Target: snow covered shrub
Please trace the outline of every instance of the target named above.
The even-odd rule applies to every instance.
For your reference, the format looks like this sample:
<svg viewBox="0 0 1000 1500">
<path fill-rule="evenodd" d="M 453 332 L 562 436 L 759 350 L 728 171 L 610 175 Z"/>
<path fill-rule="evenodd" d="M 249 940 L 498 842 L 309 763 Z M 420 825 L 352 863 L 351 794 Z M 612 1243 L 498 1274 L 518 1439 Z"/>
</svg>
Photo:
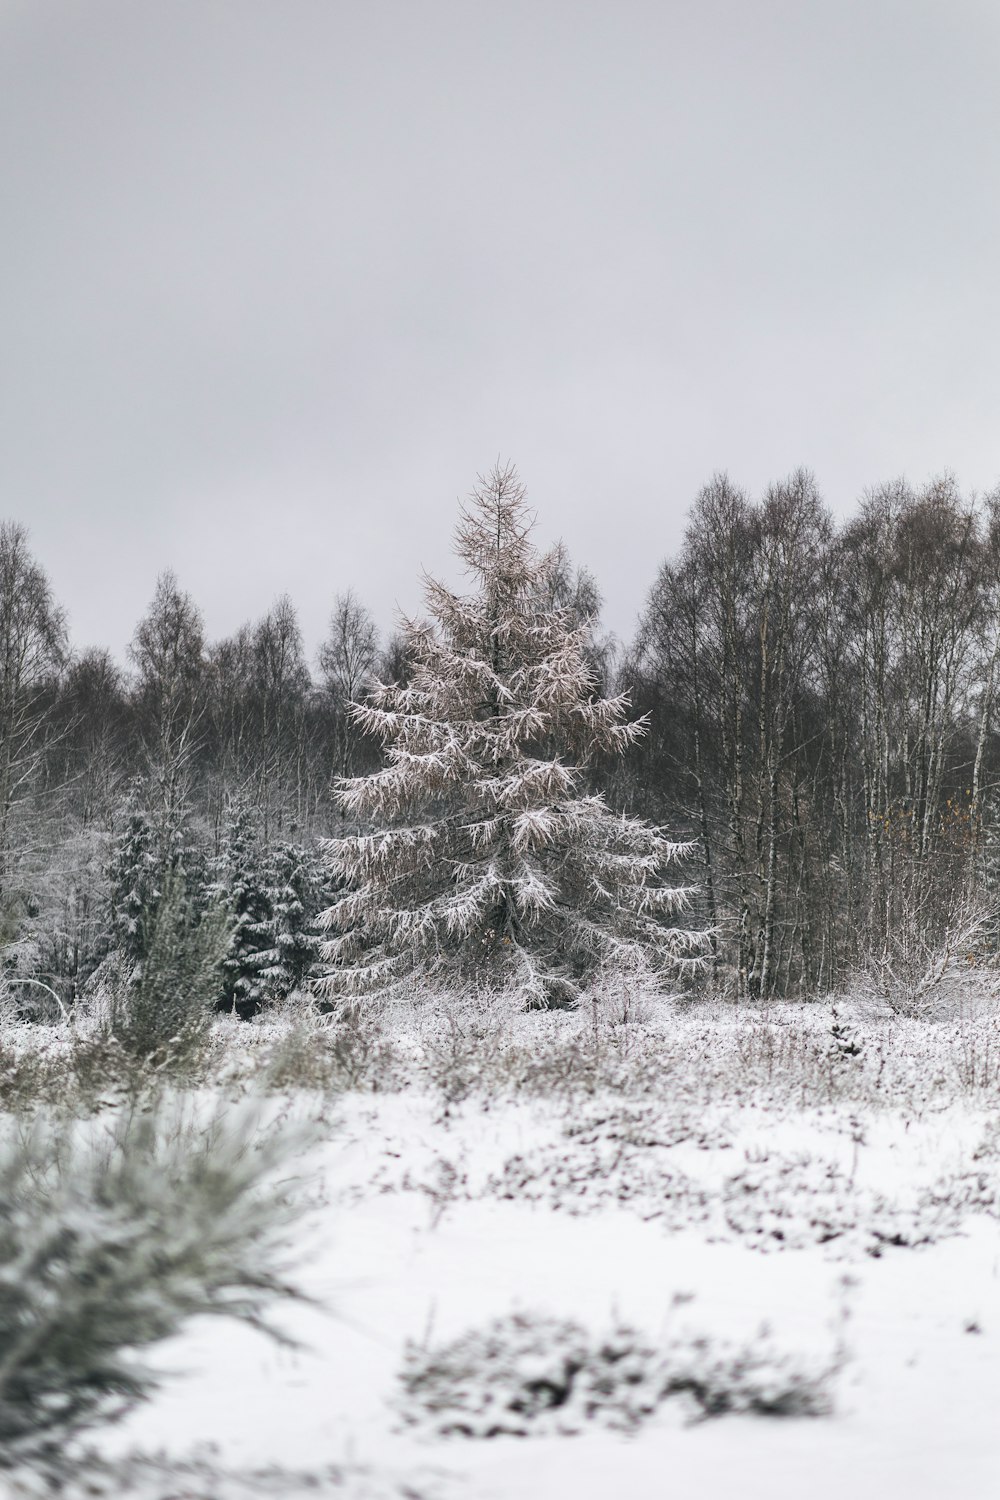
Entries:
<svg viewBox="0 0 1000 1500">
<path fill-rule="evenodd" d="M 55 1101 L 65 1093 L 65 1080 L 62 1069 L 54 1070 L 49 1061 L 38 1053 L 30 1050 L 20 1052 L 0 1040 L 0 1110 L 14 1112 L 23 1111 L 42 1101 Z"/>
<path fill-rule="evenodd" d="M 262 1084 L 267 1090 L 278 1092 L 303 1089 L 331 1093 L 350 1091 L 387 1091 L 403 1086 L 403 1071 L 391 1041 L 386 1038 L 374 1018 L 366 1015 L 347 1014 L 326 1020 L 302 1021 L 285 1033 L 269 1052 L 262 1074 Z"/>
<path fill-rule="evenodd" d="M 193 1082 L 201 1071 L 202 1051 L 191 1043 L 182 1045 L 179 1041 L 150 1053 L 132 1050 L 110 1030 L 99 1027 L 76 1032 L 61 1070 L 63 1091 L 61 1103 L 84 1115 L 97 1111 L 113 1101 L 133 1100 L 154 1095 L 161 1089 L 167 1076 L 177 1084 Z"/>
<path fill-rule="evenodd" d="M 698 1112 L 687 1112 L 644 1101 L 628 1105 L 606 1095 L 597 1103 L 584 1103 L 564 1121 L 558 1138 L 538 1141 L 522 1152 L 510 1157 L 486 1180 L 485 1193 L 502 1199 L 543 1203 L 573 1215 L 595 1212 L 612 1204 L 630 1209 L 645 1220 L 655 1220 L 670 1230 L 683 1230 L 709 1221 L 712 1211 L 712 1193 L 679 1165 L 672 1148 L 687 1143 L 706 1150 L 728 1150 L 730 1138 Z"/>
<path fill-rule="evenodd" d="M 529 1143 L 489 1173 L 481 1189 L 483 1196 L 541 1204 L 576 1217 L 619 1206 L 672 1234 L 697 1228 L 708 1241 L 736 1241 L 758 1252 L 785 1252 L 822 1247 L 830 1259 L 879 1258 L 891 1247 L 910 1248 L 929 1245 L 959 1233 L 966 1213 L 998 1213 L 1000 1178 L 991 1164 L 979 1165 L 949 1179 L 894 1191 L 878 1191 L 857 1176 L 856 1167 L 804 1151 L 796 1155 L 760 1146 L 740 1159 L 733 1149 L 737 1136 L 733 1118 L 716 1108 L 663 1099 L 622 1100 L 606 1094 L 578 1105 L 562 1122 L 558 1134 L 537 1127 Z M 548 1120 L 559 1123 L 554 1110 Z"/>
<path fill-rule="evenodd" d="M 634 1210 L 645 1220 L 657 1220 L 670 1230 L 685 1230 L 708 1220 L 712 1201 L 708 1193 L 677 1168 L 670 1166 L 652 1152 L 646 1153 L 604 1141 L 546 1150 L 540 1149 L 509 1158 L 498 1173 L 491 1174 L 486 1191 L 504 1200 L 541 1202 L 574 1215 L 595 1211 L 613 1204 Z"/>
<path fill-rule="evenodd" d="M 186 1317 L 214 1313 L 237 1318 L 282 1337 L 264 1321 L 264 1309 L 274 1298 L 296 1295 L 279 1273 L 290 1205 L 267 1180 L 288 1154 L 291 1137 L 271 1134 L 257 1142 L 247 1124 L 231 1125 L 221 1113 L 201 1125 L 162 1105 L 158 1109 L 126 1113 L 109 1129 L 39 1120 L 20 1131 L 8 1128 L 0 1141 L 0 1465 L 53 1456 L 70 1433 L 112 1418 L 149 1392 L 156 1380 L 134 1352 L 176 1332 Z"/>
<path fill-rule="evenodd" d="M 998 912 L 981 897 L 958 896 L 947 899 L 941 909 L 928 909 L 918 903 L 912 910 L 904 905 L 904 919 L 892 927 L 879 953 L 870 956 L 857 980 L 857 990 L 883 1002 L 896 1015 L 919 1020 L 941 1020 L 995 1013 L 1000 997 L 1000 971 L 997 966 L 996 932 Z"/>
<path fill-rule="evenodd" d="M 135 1060 L 127 1058 L 118 1046 L 94 1027 L 77 1025 L 41 1026 L 24 1021 L 9 1026 L 0 1022 L 0 1114 L 22 1116 L 50 1106 L 68 1114 L 78 1110 L 87 1113 L 100 1101 L 106 1101 L 109 1085 L 125 1072 L 136 1074 Z M 118 1067 L 108 1068 L 109 1054 L 113 1054 Z"/>
<path fill-rule="evenodd" d="M 411 670 L 408 685 L 376 682 L 351 712 L 359 726 L 386 746 L 386 765 L 371 775 L 339 780 L 336 793 L 344 815 L 365 825 L 365 831 L 328 841 L 331 872 L 345 891 L 320 919 L 331 935 L 322 955 L 331 966 L 319 987 L 331 999 L 399 991 L 420 975 L 460 989 L 473 980 L 512 990 L 529 1006 L 572 1005 L 598 970 L 639 960 L 671 976 L 700 965 L 706 935 L 673 924 L 691 902 L 692 889 L 663 884 L 663 871 L 688 850 L 638 819 L 615 814 L 588 784 L 588 763 L 600 754 L 619 755 L 644 732 L 643 722 L 627 720 L 628 696 L 600 697 L 590 651 L 590 625 L 553 601 L 552 571 L 565 560 L 536 554 L 529 537 L 534 523 L 514 468 L 496 468 L 475 489 L 456 531 L 456 551 L 480 587 L 466 598 L 429 579 L 425 597 L 434 622 L 406 624 Z"/>
<path fill-rule="evenodd" d="M 1000 1160 L 1000 1114 L 987 1121 L 985 1127 L 983 1135 L 974 1152 L 972 1158 L 974 1162 L 988 1162 L 994 1159 Z"/>
<path fill-rule="evenodd" d="M 581 1000 L 590 1011 L 591 1025 L 625 1039 L 631 1029 L 644 1027 L 649 1021 L 662 995 L 656 974 L 645 961 L 643 954 L 635 954 L 630 959 L 604 965 L 595 972 Z"/>
<path fill-rule="evenodd" d="M 955 1043 L 954 1067 L 957 1080 L 963 1092 L 972 1093 L 983 1092 L 995 1094 L 1000 1086 L 1000 1018 L 993 1015 L 976 1019 L 963 1019 L 956 1023 L 953 1034 Z"/>
<path fill-rule="evenodd" d="M 408 1343 L 401 1377 L 403 1418 L 441 1435 L 480 1437 L 579 1434 L 596 1425 L 630 1431 L 654 1415 L 665 1402 L 680 1397 L 694 1419 L 740 1412 L 776 1416 L 818 1416 L 832 1410 L 830 1387 L 843 1359 L 839 1354 L 826 1364 L 812 1365 L 775 1350 L 763 1333 L 758 1343 L 742 1346 L 689 1334 L 677 1334 L 658 1344 L 623 1324 L 597 1336 L 575 1322 L 517 1312 L 432 1350 Z"/>
<path fill-rule="evenodd" d="M 464 993 L 451 990 L 429 991 L 422 1014 L 415 1018 L 420 1038 L 423 1070 L 428 1080 L 449 1106 L 481 1092 L 494 1093 L 504 1074 L 504 1057 L 510 1042 L 510 1027 L 514 1013 L 520 1009 L 520 1001 L 509 992 L 484 983 L 472 983 Z"/>
<path fill-rule="evenodd" d="M 994 1168 L 979 1167 L 942 1178 L 921 1195 L 921 1204 L 927 1210 L 945 1212 L 954 1218 L 957 1227 L 967 1213 L 982 1213 L 1000 1220 L 1000 1173 Z"/>
<path fill-rule="evenodd" d="M 785 1250 L 824 1245 L 836 1256 L 853 1256 L 863 1253 L 878 1259 L 887 1247 L 914 1247 L 929 1244 L 959 1232 L 960 1224 L 953 1205 L 944 1197 L 936 1198 L 926 1193 L 903 1202 L 859 1184 L 835 1163 L 802 1154 L 795 1156 L 767 1153 L 761 1161 L 751 1162 L 724 1181 L 721 1206 L 726 1229 L 750 1247 L 765 1251 Z"/>
</svg>

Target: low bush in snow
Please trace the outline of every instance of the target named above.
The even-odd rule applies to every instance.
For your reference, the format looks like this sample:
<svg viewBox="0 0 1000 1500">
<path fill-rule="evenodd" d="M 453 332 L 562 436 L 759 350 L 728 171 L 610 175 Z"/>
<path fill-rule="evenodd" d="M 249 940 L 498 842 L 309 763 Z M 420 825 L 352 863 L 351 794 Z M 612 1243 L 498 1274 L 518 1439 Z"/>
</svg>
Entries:
<svg viewBox="0 0 1000 1500">
<path fill-rule="evenodd" d="M 738 1241 L 758 1251 L 777 1251 L 823 1246 L 834 1259 L 862 1254 L 878 1258 L 887 1246 L 916 1247 L 960 1233 L 965 1213 L 989 1211 L 1000 1196 L 1000 1183 L 985 1166 L 962 1178 L 891 1193 L 872 1189 L 848 1168 L 818 1154 L 757 1148 L 738 1163 L 725 1124 L 654 1103 L 614 1105 L 613 1100 L 600 1109 L 592 1106 L 564 1124 L 559 1138 L 541 1141 L 511 1158 L 486 1178 L 485 1193 L 498 1198 L 538 1202 L 574 1215 L 620 1205 L 672 1232 L 698 1226 L 710 1241 Z M 677 1158 L 677 1146 L 684 1147 L 683 1167 Z"/>
<path fill-rule="evenodd" d="M 622 1324 L 599 1336 L 570 1321 L 518 1312 L 434 1349 L 408 1344 L 402 1375 L 402 1417 L 439 1435 L 478 1437 L 578 1434 L 596 1425 L 630 1431 L 655 1414 L 667 1401 L 680 1400 L 694 1420 L 736 1412 L 776 1416 L 818 1416 L 832 1410 L 831 1384 L 842 1362 L 841 1354 L 825 1365 L 810 1365 L 775 1349 L 763 1333 L 757 1343 L 740 1346 L 680 1333 L 658 1344 Z"/>
<path fill-rule="evenodd" d="M 299 1020 L 278 1037 L 267 1053 L 261 1076 L 262 1087 L 275 1092 L 302 1090 L 335 1093 L 351 1091 L 378 1092 L 403 1087 L 405 1072 L 398 1050 L 383 1033 L 377 1019 L 368 1014 L 349 1014 L 323 1018 L 307 1017 Z"/>
<path fill-rule="evenodd" d="M 6 1041 L 0 1038 L 0 1110 L 16 1112 L 28 1108 L 40 1102 L 56 1102 L 65 1092 L 66 1081 L 64 1064 L 53 1069 L 50 1060 L 41 1049 L 19 1050 Z"/>
</svg>

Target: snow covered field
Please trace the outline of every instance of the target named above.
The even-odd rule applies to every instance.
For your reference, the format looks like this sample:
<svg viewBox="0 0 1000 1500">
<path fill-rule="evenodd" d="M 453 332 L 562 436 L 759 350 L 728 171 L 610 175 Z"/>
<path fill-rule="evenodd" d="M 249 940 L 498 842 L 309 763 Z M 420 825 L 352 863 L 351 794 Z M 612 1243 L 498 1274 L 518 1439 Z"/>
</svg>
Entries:
<svg viewBox="0 0 1000 1500">
<path fill-rule="evenodd" d="M 273 1092 L 267 1129 L 307 1114 L 319 1121 L 320 1140 L 301 1164 L 303 1213 L 298 1283 L 323 1306 L 283 1306 L 276 1318 L 302 1345 L 284 1350 L 243 1326 L 198 1322 L 153 1355 L 168 1377 L 158 1395 L 96 1444 L 112 1467 L 89 1477 L 95 1492 L 162 1497 L 331 1494 L 483 1497 L 756 1497 L 990 1497 L 1000 1493 L 1000 1044 L 996 1017 L 922 1023 L 818 1005 L 774 1007 L 768 1014 L 669 1006 L 623 1026 L 554 1014 L 478 1023 L 465 1012 L 431 1020 L 414 1011 L 347 1058 L 356 1088 Z M 727 1414 L 706 1418 L 689 1396 L 667 1397 L 648 1418 L 618 1431 L 601 1411 L 581 1424 L 572 1398 L 521 1423 L 530 1436 L 445 1437 L 449 1411 L 427 1414 L 400 1384 L 408 1341 L 417 1366 L 459 1338 L 511 1315 L 568 1321 L 597 1348 L 615 1326 L 628 1325 L 648 1344 L 708 1359 L 751 1349 L 767 1378 L 814 1381 L 820 1415 Z M 272 1085 L 303 1045 L 256 1028 L 221 1027 L 219 1045 L 244 1058 L 268 1055 Z M 546 1323 L 523 1379 L 548 1379 L 562 1358 Z M 488 1388 L 502 1358 L 470 1377 L 469 1409 Z M 164 1468 L 148 1462 L 119 1467 L 123 1454 L 163 1452 Z M 232 1064 L 227 1086 L 235 1095 L 250 1070 Z M 503 1379 L 517 1380 L 517 1350 Z"/>
</svg>

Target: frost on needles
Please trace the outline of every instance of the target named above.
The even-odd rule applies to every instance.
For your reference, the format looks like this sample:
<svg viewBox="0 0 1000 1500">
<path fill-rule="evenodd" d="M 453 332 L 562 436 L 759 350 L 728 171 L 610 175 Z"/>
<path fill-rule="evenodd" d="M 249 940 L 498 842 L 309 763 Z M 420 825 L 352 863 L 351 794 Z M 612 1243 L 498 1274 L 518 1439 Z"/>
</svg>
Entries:
<svg viewBox="0 0 1000 1500">
<path fill-rule="evenodd" d="M 385 745 L 384 766 L 370 776 L 340 779 L 335 790 L 341 810 L 362 832 L 327 842 L 328 858 L 344 893 L 321 917 L 329 972 L 319 985 L 329 999 L 382 994 L 419 975 L 460 982 L 476 979 L 517 991 L 527 1005 L 567 1004 L 602 969 L 642 964 L 670 974 L 701 962 L 706 935 L 674 924 L 690 903 L 694 888 L 664 884 L 663 871 L 689 849 L 642 821 L 612 812 L 601 794 L 588 787 L 587 764 L 598 754 L 620 754 L 645 731 L 644 721 L 628 721 L 628 695 L 601 697 L 588 658 L 589 626 L 551 601 L 558 551 L 540 556 L 530 541 L 534 522 L 515 468 L 508 464 L 481 478 L 460 516 L 454 549 L 479 588 L 467 597 L 426 578 L 427 622 L 404 622 L 412 673 L 406 685 L 376 681 L 351 711 L 358 725 Z"/>
</svg>

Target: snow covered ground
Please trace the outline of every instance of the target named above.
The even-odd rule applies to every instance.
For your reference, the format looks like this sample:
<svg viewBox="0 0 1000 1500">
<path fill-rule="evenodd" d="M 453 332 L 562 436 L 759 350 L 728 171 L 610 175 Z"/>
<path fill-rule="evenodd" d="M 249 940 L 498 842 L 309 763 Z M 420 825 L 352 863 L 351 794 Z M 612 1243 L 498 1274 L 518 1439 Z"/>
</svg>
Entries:
<svg viewBox="0 0 1000 1500">
<path fill-rule="evenodd" d="M 309 1113 L 321 1120 L 322 1140 L 301 1164 L 304 1207 L 299 1284 L 323 1305 L 282 1307 L 277 1318 L 302 1344 L 294 1353 L 241 1326 L 197 1322 L 155 1355 L 166 1378 L 159 1394 L 98 1443 L 109 1464 L 132 1451 L 167 1454 L 167 1468 L 133 1467 L 134 1493 L 161 1497 L 325 1494 L 513 1497 L 765 1497 L 996 1497 L 1000 1488 L 1000 1099 L 996 1019 L 911 1024 L 813 1006 L 761 1015 L 672 1010 L 642 1026 L 593 1033 L 573 1017 L 527 1017 L 489 1034 L 463 1022 L 428 1031 L 412 1018 L 387 1041 L 394 1087 L 302 1096 L 289 1091 L 271 1118 Z M 684 1401 L 670 1400 L 634 1430 L 483 1438 L 443 1437 L 404 1401 L 399 1378 L 408 1341 L 431 1350 L 513 1312 L 568 1319 L 595 1334 L 625 1322 L 653 1343 L 675 1339 L 765 1348 L 828 1377 L 831 1413 L 814 1416 L 727 1415 L 694 1422 Z M 125 1470 L 110 1468 L 104 1494 L 132 1493 Z"/>
</svg>

